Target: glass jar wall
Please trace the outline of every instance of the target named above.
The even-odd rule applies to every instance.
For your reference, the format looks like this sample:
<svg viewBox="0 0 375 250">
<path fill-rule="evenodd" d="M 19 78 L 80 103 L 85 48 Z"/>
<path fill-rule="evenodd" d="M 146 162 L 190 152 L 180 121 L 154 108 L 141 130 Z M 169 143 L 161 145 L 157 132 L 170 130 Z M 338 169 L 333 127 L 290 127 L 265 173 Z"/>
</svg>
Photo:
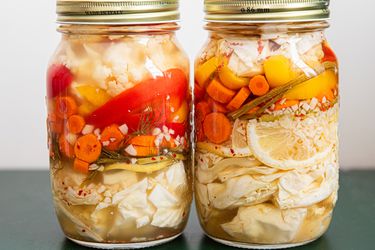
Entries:
<svg viewBox="0 0 375 250">
<path fill-rule="evenodd" d="M 328 25 L 325 21 L 306 22 L 250 23 L 208 23 L 206 27 L 209 31 L 209 40 L 195 61 L 195 125 L 196 129 L 195 180 L 196 204 L 201 225 L 208 236 L 224 244 L 252 248 L 277 248 L 303 244 L 318 238 L 327 230 L 337 198 L 338 182 L 338 78 L 337 60 L 324 35 L 324 30 Z"/>
<path fill-rule="evenodd" d="M 178 236 L 182 231 L 187 221 L 192 196 L 191 183 L 191 172 L 189 168 L 189 120 L 191 95 L 188 82 L 189 76 L 189 65 L 188 58 L 181 48 L 175 37 L 175 31 L 179 25 L 172 23 L 140 25 L 94 25 L 62 24 L 59 29 L 63 34 L 61 42 L 50 62 L 47 75 L 48 137 L 52 189 L 54 204 L 61 227 L 68 238 L 86 246 L 118 248 L 144 247 L 162 243 Z"/>
</svg>

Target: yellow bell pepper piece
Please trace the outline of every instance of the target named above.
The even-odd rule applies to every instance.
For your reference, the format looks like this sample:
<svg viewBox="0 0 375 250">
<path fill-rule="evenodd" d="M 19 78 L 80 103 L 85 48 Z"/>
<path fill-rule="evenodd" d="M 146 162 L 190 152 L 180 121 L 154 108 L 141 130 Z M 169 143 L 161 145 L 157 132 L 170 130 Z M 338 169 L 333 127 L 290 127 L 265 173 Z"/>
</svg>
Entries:
<svg viewBox="0 0 375 250">
<path fill-rule="evenodd" d="M 86 102 L 84 103 L 78 107 L 78 113 L 83 116 L 86 116 L 92 113 L 96 108 L 96 107 L 91 104 L 92 103 Z"/>
<path fill-rule="evenodd" d="M 170 118 L 167 120 L 170 122 L 177 123 L 181 123 L 187 120 L 187 116 L 188 116 L 189 109 L 188 105 L 186 101 L 184 101 L 181 106 L 180 106 L 176 112 L 172 113 Z"/>
<path fill-rule="evenodd" d="M 249 79 L 241 77 L 239 77 L 226 65 L 224 65 L 219 71 L 219 77 L 223 85 L 228 88 L 234 90 L 238 90 L 248 85 L 249 83 Z"/>
<path fill-rule="evenodd" d="M 296 76 L 295 72 L 292 70 L 291 63 L 287 57 L 280 55 L 275 55 L 277 56 L 272 56 L 265 60 L 264 65 L 264 69 L 266 77 L 271 88 L 274 88 L 285 84 L 294 79 Z"/>
<path fill-rule="evenodd" d="M 297 86 L 286 93 L 284 97 L 288 99 L 300 99 L 298 100 L 306 99 L 310 99 L 314 97 L 317 97 L 322 94 L 328 92 L 337 87 L 338 82 L 338 78 L 336 74 L 331 70 L 329 70 L 324 72 L 316 77 L 309 80 Z"/>
<path fill-rule="evenodd" d="M 198 67 L 195 73 L 195 78 L 200 87 L 204 88 L 206 83 L 214 72 L 215 72 L 218 67 L 219 63 L 219 61 L 217 57 L 212 57 L 212 58 L 208 60 Z"/>
<path fill-rule="evenodd" d="M 94 106 L 97 107 L 101 106 L 107 102 L 111 97 L 107 92 L 102 89 L 96 87 L 91 85 L 81 85 L 76 87 L 77 90 L 80 95 L 87 101 Z"/>
</svg>

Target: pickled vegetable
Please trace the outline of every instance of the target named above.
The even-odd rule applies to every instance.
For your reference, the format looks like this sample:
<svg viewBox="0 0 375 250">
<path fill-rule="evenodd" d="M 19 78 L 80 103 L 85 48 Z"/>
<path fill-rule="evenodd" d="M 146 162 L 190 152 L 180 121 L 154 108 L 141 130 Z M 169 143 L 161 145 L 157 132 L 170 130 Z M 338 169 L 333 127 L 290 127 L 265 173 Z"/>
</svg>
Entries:
<svg viewBox="0 0 375 250">
<path fill-rule="evenodd" d="M 52 189 L 57 214 L 63 230 L 69 238 L 85 242 L 108 243 L 134 243 L 151 241 L 173 237 L 181 233 L 187 221 L 191 197 L 191 181 L 189 165 L 189 121 L 191 96 L 188 84 L 188 59 L 175 42 L 174 35 L 169 34 L 126 35 L 117 37 L 102 35 L 64 36 L 63 41 L 51 62 L 47 77 L 48 101 L 48 128 Z"/>
<path fill-rule="evenodd" d="M 195 124 L 196 128 L 195 187 L 197 209 L 201 225 L 210 237 L 243 246 L 270 247 L 280 244 L 300 244 L 316 239 L 327 230 L 337 197 L 338 181 L 338 161 L 337 157 L 338 145 L 337 129 L 338 117 L 338 83 L 337 60 L 321 33 L 316 31 L 299 34 L 285 32 L 267 33 L 249 35 L 250 31 L 246 27 L 244 34 L 238 33 L 212 32 L 209 45 L 197 59 L 196 65 L 201 76 L 203 67 L 213 58 L 226 58 L 227 64 L 218 64 L 216 71 L 212 68 L 207 72 L 212 80 L 204 85 L 200 85 L 199 96 L 195 104 L 196 110 Z M 225 105 L 225 109 L 215 108 L 214 102 Z M 258 32 L 263 25 L 255 26 Z"/>
</svg>

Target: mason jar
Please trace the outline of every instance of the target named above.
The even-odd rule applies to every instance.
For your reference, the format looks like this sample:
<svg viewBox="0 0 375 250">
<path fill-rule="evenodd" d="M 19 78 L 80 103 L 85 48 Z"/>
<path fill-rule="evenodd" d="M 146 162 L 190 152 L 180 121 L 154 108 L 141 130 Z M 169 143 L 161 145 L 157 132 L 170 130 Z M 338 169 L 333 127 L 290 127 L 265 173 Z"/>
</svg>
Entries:
<svg viewBox="0 0 375 250">
<path fill-rule="evenodd" d="M 58 30 L 62 35 L 61 41 L 49 64 L 47 73 L 48 139 L 50 154 L 50 169 L 53 199 L 58 219 L 66 237 L 84 246 L 107 248 L 136 248 L 156 245 L 172 240 L 182 233 L 187 221 L 192 195 L 192 179 L 189 164 L 189 122 L 191 93 L 189 87 L 189 61 L 176 38 L 179 16 L 177 0 L 139 1 L 89 1 L 57 0 Z"/>
<path fill-rule="evenodd" d="M 283 1 L 205 0 L 206 18 L 209 38 L 195 61 L 194 103 L 195 107 L 195 179 L 196 205 L 201 225 L 208 236 L 217 241 L 227 245 L 248 248 L 283 248 L 306 244 L 320 237 L 328 228 L 337 198 L 338 184 L 338 118 L 339 102 L 338 79 L 338 62 L 324 34 L 329 16 L 329 0 L 287 0 Z"/>
</svg>

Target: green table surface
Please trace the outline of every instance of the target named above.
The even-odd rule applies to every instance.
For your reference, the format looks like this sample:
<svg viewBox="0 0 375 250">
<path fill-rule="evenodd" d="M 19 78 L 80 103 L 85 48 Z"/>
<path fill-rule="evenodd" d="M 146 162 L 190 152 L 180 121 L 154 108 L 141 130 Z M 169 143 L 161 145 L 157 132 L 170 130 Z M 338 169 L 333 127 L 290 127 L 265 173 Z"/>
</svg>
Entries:
<svg viewBox="0 0 375 250">
<path fill-rule="evenodd" d="M 66 239 L 60 229 L 52 206 L 48 171 L 0 171 L 0 249 L 54 250 L 59 249 L 86 249 Z M 327 249 L 342 250 L 375 250 L 375 171 L 350 171 L 348 172 L 341 172 L 339 198 L 334 214 L 334 219 L 328 231 L 324 236 L 312 243 L 295 249 L 316 249 L 323 250 Z M 177 250 L 190 249 L 194 250 L 209 249 L 234 249 L 215 242 L 204 236 L 193 208 L 190 217 L 189 223 L 182 236 L 171 242 L 164 245 L 152 248 L 160 250 Z"/>
</svg>

